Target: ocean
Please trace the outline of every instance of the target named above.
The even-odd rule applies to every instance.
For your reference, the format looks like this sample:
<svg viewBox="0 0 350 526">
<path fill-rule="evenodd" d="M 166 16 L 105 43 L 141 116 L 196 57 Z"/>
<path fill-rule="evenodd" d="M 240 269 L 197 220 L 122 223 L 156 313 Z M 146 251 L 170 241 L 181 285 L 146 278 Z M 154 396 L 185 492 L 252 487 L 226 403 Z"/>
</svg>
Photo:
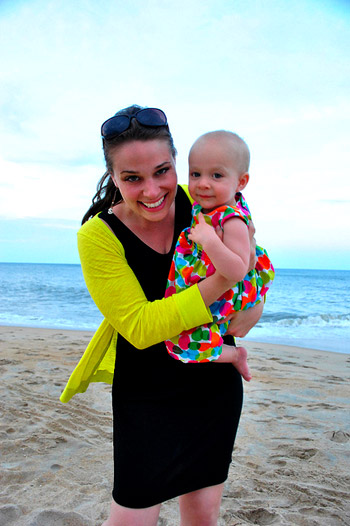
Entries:
<svg viewBox="0 0 350 526">
<path fill-rule="evenodd" d="M 274 283 L 268 294 L 263 316 L 245 339 L 249 340 L 299 346 L 345 353 L 350 353 L 350 306 L 342 301 L 343 295 L 339 295 L 340 291 L 348 291 L 350 287 L 350 271 L 305 270 L 293 269 L 277 269 Z M 84 282 L 80 265 L 45 264 L 0 263 L 0 326 L 19 326 L 76 330 L 96 330 L 101 321 L 102 317 L 89 295 Z"/>
</svg>

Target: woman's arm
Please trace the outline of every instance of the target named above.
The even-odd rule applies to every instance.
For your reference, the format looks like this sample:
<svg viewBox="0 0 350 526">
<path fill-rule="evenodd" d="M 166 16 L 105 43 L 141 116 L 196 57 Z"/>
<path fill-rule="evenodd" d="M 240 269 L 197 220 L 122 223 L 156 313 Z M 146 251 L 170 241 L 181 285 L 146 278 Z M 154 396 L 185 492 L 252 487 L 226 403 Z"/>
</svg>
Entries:
<svg viewBox="0 0 350 526">
<path fill-rule="evenodd" d="M 82 227 L 78 234 L 78 247 L 85 281 L 92 298 L 100 311 L 112 326 L 126 339 L 137 348 L 145 348 L 165 340 L 193 327 L 212 321 L 212 317 L 207 307 L 221 295 L 230 286 L 225 279 L 214 275 L 202 282 L 199 286 L 195 285 L 178 294 L 152 302 L 148 301 L 135 275 L 126 260 L 123 247 L 115 236 L 102 221 L 97 218 L 91 220 Z"/>
</svg>

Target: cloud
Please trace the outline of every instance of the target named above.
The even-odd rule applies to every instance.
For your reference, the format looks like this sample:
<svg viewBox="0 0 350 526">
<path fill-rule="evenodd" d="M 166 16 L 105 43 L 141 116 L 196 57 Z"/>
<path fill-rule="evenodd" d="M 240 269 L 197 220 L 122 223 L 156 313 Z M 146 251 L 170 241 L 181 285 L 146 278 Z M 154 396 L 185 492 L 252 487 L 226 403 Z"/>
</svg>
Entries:
<svg viewBox="0 0 350 526">
<path fill-rule="evenodd" d="M 22 219 L 12 219 L 0 217 L 0 226 L 1 262 L 22 262 L 45 263 L 79 263 L 79 259 L 76 242 L 76 233 L 80 226 L 78 221 L 72 221 L 64 219 L 56 220 L 26 217 Z"/>
<path fill-rule="evenodd" d="M 0 194 L 0 208 L 2 215 L 9 218 L 39 217 L 62 218 L 79 220 L 90 205 L 92 197 L 96 190 L 97 181 L 103 175 L 103 165 L 99 170 L 97 166 L 89 165 L 66 167 L 58 167 L 54 165 L 22 163 L 19 164 L 5 161 L 0 159 L 0 186 L 4 189 Z"/>
<path fill-rule="evenodd" d="M 332 208 L 338 199 L 348 201 L 349 132 L 349 80 L 347 51 L 350 43 L 350 10 L 345 2 L 330 0 L 297 0 L 287 5 L 284 1 L 253 2 L 218 0 L 201 1 L 115 0 L 60 2 L 4 0 L 0 4 L 0 63 L 2 78 L 0 90 L 0 210 L 5 217 L 47 218 L 58 221 L 54 226 L 63 231 L 61 217 L 78 222 L 89 205 L 104 167 L 100 137 L 100 124 L 122 107 L 135 103 L 161 107 L 166 111 L 179 153 L 177 164 L 180 182 L 187 182 L 187 153 L 194 140 L 205 131 L 226 128 L 237 132 L 247 140 L 252 153 L 251 180 L 247 189 L 250 206 L 265 240 L 282 244 L 291 237 L 302 245 L 310 232 L 320 240 L 325 227 L 322 205 L 327 201 Z M 300 218 L 307 219 L 307 213 L 321 219 L 306 230 Z M 276 225 L 274 213 L 281 216 L 281 225 Z"/>
<path fill-rule="evenodd" d="M 335 206 L 342 205 L 347 205 L 350 203 L 350 199 L 320 199 L 319 202 L 321 203 L 325 203 L 331 205 L 337 205 Z"/>
</svg>

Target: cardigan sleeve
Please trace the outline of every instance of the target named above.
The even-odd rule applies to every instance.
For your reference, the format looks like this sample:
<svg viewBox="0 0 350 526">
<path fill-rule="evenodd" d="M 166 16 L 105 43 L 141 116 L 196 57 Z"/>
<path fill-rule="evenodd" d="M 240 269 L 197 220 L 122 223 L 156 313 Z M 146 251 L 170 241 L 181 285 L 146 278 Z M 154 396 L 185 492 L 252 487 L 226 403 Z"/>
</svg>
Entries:
<svg viewBox="0 0 350 526">
<path fill-rule="evenodd" d="M 84 277 L 89 293 L 100 311 L 113 328 L 134 346 L 140 349 L 145 348 L 177 335 L 183 331 L 212 321 L 210 310 L 205 305 L 197 285 L 192 286 L 182 292 L 160 300 L 148 301 L 135 275 L 127 262 L 122 244 L 101 220 L 96 216 L 82 226 L 78 233 L 78 248 Z"/>
</svg>

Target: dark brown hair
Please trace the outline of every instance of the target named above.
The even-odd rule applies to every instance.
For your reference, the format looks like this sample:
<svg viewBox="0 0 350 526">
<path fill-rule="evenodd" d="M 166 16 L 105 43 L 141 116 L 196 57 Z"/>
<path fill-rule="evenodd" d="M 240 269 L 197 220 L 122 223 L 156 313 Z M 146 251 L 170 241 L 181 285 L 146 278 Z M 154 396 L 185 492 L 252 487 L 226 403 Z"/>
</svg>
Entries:
<svg viewBox="0 0 350 526">
<path fill-rule="evenodd" d="M 154 127 L 147 127 L 139 124 L 137 120 L 132 118 L 128 129 L 116 137 L 108 140 L 102 138 L 104 156 L 107 170 L 98 183 L 96 193 L 92 200 L 92 204 L 82 219 L 82 224 L 101 211 L 121 201 L 122 197 L 119 191 L 115 186 L 111 176 L 113 170 L 112 161 L 112 153 L 121 145 L 135 140 L 146 141 L 157 139 L 165 140 L 168 144 L 171 155 L 175 158 L 177 152 L 174 145 L 172 136 L 168 126 Z M 137 105 L 133 105 L 117 112 L 115 115 L 133 115 L 143 107 Z"/>
</svg>

